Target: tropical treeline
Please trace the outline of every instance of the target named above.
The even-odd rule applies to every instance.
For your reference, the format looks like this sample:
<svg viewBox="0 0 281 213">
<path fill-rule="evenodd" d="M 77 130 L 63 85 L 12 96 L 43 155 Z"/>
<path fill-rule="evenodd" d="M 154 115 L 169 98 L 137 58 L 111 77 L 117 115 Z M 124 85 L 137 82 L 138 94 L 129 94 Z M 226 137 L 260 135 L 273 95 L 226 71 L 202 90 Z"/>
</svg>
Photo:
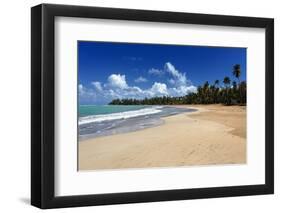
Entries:
<svg viewBox="0 0 281 213">
<path fill-rule="evenodd" d="M 202 85 L 197 87 L 197 93 L 190 93 L 184 96 L 178 97 L 174 97 L 164 96 L 160 97 L 146 98 L 141 100 L 135 99 L 114 99 L 108 104 L 113 105 L 162 105 L 185 104 L 214 104 L 237 105 L 246 105 L 246 92 L 247 86 L 245 81 L 240 81 L 241 71 L 241 65 L 237 64 L 233 66 L 232 73 L 234 80 L 227 76 L 222 79 L 222 81 L 216 80 L 211 84 L 207 81 Z"/>
</svg>

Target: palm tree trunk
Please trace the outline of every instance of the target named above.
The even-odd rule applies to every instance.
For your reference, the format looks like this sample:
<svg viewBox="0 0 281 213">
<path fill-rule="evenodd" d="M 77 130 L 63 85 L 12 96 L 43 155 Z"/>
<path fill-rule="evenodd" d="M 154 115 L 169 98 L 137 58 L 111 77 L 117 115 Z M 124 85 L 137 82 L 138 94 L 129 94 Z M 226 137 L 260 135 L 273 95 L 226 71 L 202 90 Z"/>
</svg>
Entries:
<svg viewBox="0 0 281 213">
<path fill-rule="evenodd" d="M 242 104 L 242 100 L 241 87 L 240 79 L 238 76 L 239 88 L 239 94 L 240 104 Z"/>
</svg>

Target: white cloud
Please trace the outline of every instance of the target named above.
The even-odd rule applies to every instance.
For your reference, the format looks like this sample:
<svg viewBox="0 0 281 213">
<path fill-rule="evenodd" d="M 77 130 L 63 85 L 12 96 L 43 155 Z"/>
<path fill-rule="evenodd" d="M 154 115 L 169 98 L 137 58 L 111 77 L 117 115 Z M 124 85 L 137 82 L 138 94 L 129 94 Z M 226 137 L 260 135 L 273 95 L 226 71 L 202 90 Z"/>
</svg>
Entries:
<svg viewBox="0 0 281 213">
<path fill-rule="evenodd" d="M 166 64 L 165 62 L 164 68 L 166 71 L 167 72 L 172 76 L 172 79 L 169 79 L 169 83 L 174 85 L 178 87 L 182 86 L 186 86 L 188 82 L 186 76 L 186 74 L 184 73 L 179 72 L 174 66 L 174 65 L 169 62 L 167 62 Z"/>
<path fill-rule="evenodd" d="M 159 96 L 183 96 L 189 93 L 198 91 L 196 87 L 192 85 L 191 81 L 187 79 L 186 74 L 187 73 L 183 73 L 176 69 L 174 65 L 169 62 L 165 63 L 163 71 L 161 70 L 153 69 L 152 73 L 164 72 L 170 75 L 170 79 L 166 80 L 170 86 L 169 88 L 164 82 L 154 82 L 151 87 L 146 89 L 142 89 L 136 86 L 131 86 L 127 84 L 125 75 L 117 74 L 111 74 L 103 85 L 103 87 L 101 82 L 94 82 L 90 83 L 95 87 L 89 89 L 79 83 L 79 98 L 82 102 L 87 103 L 109 103 L 112 99 L 121 98 L 130 98 L 141 99 L 154 97 Z M 135 82 L 144 82 L 148 80 L 140 76 L 139 78 L 135 79 Z"/>
<path fill-rule="evenodd" d="M 152 75 L 160 76 L 164 74 L 164 71 L 159 69 L 152 68 L 147 72 Z"/>
<path fill-rule="evenodd" d="M 83 91 L 83 85 L 81 84 L 79 84 L 78 88 L 80 93 L 81 92 Z"/>
<path fill-rule="evenodd" d="M 97 95 L 96 92 L 93 91 L 93 90 L 86 87 L 81 84 L 79 84 L 78 87 L 79 97 L 79 101 L 82 103 L 96 103 L 97 101 L 97 97 L 96 99 Z"/>
<path fill-rule="evenodd" d="M 147 79 L 141 76 L 136 79 L 134 81 L 137 83 L 147 82 Z"/>
<path fill-rule="evenodd" d="M 173 75 L 171 76 L 178 77 L 180 76 L 179 70 L 178 72 L 173 65 L 169 62 L 168 62 L 166 63 L 165 63 L 164 67 L 168 73 L 169 72 L 171 74 Z"/>
<path fill-rule="evenodd" d="M 163 95 L 161 96 L 165 95 L 168 95 L 167 87 L 165 83 L 163 83 L 155 82 L 151 88 L 150 90 L 153 94 L 154 96 L 161 95 L 159 96 Z"/>
<path fill-rule="evenodd" d="M 189 93 L 195 93 L 197 92 L 197 88 L 195 86 L 191 85 L 189 86 L 184 86 L 169 88 L 168 91 L 169 95 L 172 96 L 176 97 L 179 96 L 183 96 Z"/>
<path fill-rule="evenodd" d="M 176 81 L 173 79 L 169 79 L 168 82 L 169 83 L 172 85 L 175 85 Z"/>
<path fill-rule="evenodd" d="M 124 89 L 128 87 L 127 83 L 126 82 L 125 75 L 115 74 L 111 74 L 108 78 L 109 87 L 110 86 L 114 88 L 117 88 Z"/>
<path fill-rule="evenodd" d="M 79 83 L 78 88 L 79 95 L 83 95 L 85 93 L 85 89 L 83 85 L 81 83 L 80 85 Z"/>
<path fill-rule="evenodd" d="M 96 90 L 101 92 L 103 90 L 102 86 L 100 82 L 92 82 L 91 84 L 93 85 Z"/>
</svg>

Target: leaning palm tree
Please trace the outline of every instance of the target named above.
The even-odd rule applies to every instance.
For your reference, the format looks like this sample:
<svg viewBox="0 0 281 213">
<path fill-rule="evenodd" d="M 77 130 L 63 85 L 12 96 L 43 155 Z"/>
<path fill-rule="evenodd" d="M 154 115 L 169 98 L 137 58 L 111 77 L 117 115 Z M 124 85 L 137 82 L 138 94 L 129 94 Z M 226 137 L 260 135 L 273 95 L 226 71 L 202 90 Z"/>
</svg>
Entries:
<svg viewBox="0 0 281 213">
<path fill-rule="evenodd" d="M 226 90 L 225 97 L 225 103 L 228 104 L 229 104 L 230 96 L 229 98 L 228 88 L 231 82 L 230 78 L 229 77 L 225 77 L 223 81 L 223 82 L 225 86 L 225 92 Z"/>
</svg>

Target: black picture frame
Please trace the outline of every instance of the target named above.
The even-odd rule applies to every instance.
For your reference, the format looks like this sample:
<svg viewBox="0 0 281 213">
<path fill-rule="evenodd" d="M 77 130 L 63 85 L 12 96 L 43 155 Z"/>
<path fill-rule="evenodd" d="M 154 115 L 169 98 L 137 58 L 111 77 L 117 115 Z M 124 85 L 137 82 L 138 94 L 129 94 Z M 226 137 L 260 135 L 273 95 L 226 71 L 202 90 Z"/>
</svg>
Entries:
<svg viewBox="0 0 281 213">
<path fill-rule="evenodd" d="M 123 9 L 119 9 L 96 7 L 58 5 L 48 4 L 42 4 L 31 8 L 31 204 L 42 209 L 51 208 L 70 207 L 113 204 L 148 202 L 205 198 L 216 198 L 220 197 L 270 194 L 274 193 L 274 20 L 270 18 L 265 18 L 230 16 L 186 13 L 155 11 Z M 55 185 L 54 154 L 55 110 L 54 106 L 55 102 L 54 67 L 54 21 L 56 16 L 125 20 L 155 22 L 209 25 L 246 27 L 259 28 L 264 28 L 266 33 L 265 74 L 266 95 L 265 118 L 265 184 L 258 185 L 232 186 L 206 188 L 153 191 L 121 193 L 65 196 L 56 197 L 54 194 Z"/>
</svg>

